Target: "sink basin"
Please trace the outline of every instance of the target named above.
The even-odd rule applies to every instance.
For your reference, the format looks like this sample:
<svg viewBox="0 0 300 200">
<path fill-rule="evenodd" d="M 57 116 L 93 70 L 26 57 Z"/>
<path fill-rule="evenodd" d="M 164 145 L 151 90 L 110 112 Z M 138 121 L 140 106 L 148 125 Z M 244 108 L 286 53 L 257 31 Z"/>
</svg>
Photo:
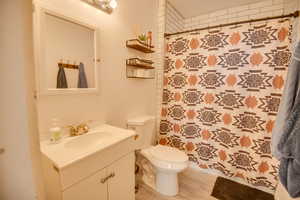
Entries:
<svg viewBox="0 0 300 200">
<path fill-rule="evenodd" d="M 106 141 L 112 138 L 111 137 L 114 135 L 112 133 L 106 132 L 95 132 L 97 133 L 92 133 L 84 135 L 78 136 L 69 141 L 64 144 L 65 148 L 77 149 L 81 149 L 92 148 L 102 143 L 108 142 Z"/>
<path fill-rule="evenodd" d="M 111 147 L 125 141 L 132 143 L 135 140 L 131 140 L 135 134 L 135 132 L 131 130 L 114 127 L 106 124 L 102 124 L 102 125 L 95 127 L 88 133 L 80 136 L 72 137 L 68 137 L 64 138 L 58 143 L 53 144 L 47 140 L 41 142 L 41 152 L 49 159 L 54 163 L 57 168 L 62 169 L 67 167 L 84 159 L 88 159 L 90 156 L 98 154 Z M 133 148 L 132 146 L 129 148 Z"/>
</svg>

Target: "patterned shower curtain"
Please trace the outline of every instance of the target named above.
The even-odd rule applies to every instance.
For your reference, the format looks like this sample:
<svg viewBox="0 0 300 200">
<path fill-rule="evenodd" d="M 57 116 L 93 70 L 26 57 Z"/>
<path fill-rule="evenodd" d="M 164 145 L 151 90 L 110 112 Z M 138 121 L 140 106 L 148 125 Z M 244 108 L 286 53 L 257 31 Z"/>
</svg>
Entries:
<svg viewBox="0 0 300 200">
<path fill-rule="evenodd" d="M 277 183 L 278 163 L 271 155 L 270 144 L 272 131 L 283 91 L 288 66 L 291 56 L 291 33 L 292 27 L 289 20 L 270 20 L 259 25 L 249 24 L 204 31 L 183 35 L 170 37 L 166 42 L 166 52 L 164 74 L 164 83 L 160 130 L 160 144 L 175 147 L 186 152 L 189 156 L 189 160 L 201 168 L 217 170 L 221 172 L 226 176 L 244 181 L 254 186 L 266 188 L 271 191 L 276 189 Z"/>
</svg>

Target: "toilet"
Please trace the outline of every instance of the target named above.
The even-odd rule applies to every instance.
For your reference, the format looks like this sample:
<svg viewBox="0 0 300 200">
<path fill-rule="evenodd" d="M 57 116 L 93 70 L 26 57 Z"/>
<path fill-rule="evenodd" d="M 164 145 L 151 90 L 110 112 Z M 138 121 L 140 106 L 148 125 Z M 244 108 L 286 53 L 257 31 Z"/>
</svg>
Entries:
<svg viewBox="0 0 300 200">
<path fill-rule="evenodd" d="M 140 150 L 141 154 L 154 166 L 155 172 L 155 184 L 154 189 L 158 192 L 164 195 L 169 196 L 175 196 L 178 192 L 178 173 L 182 171 L 187 168 L 188 164 L 188 156 L 183 152 L 175 148 L 165 146 L 161 145 L 155 145 L 155 118 L 152 116 L 143 116 L 127 120 L 127 124 L 128 128 L 136 131 L 137 137 L 136 150 Z"/>
</svg>

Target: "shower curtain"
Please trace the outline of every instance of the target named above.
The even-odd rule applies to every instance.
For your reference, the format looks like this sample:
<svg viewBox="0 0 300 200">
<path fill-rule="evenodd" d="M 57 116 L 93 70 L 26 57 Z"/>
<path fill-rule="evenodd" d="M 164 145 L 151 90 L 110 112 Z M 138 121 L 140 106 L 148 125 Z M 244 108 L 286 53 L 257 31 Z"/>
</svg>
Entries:
<svg viewBox="0 0 300 200">
<path fill-rule="evenodd" d="M 201 168 L 216 170 L 229 177 L 242 180 L 254 186 L 266 188 L 271 191 L 276 189 L 278 178 L 278 163 L 271 155 L 270 144 L 272 131 L 282 94 L 291 54 L 291 34 L 292 26 L 289 20 L 272 20 L 258 24 L 247 24 L 204 31 L 171 37 L 166 40 L 166 50 L 163 87 L 163 100 L 162 104 L 159 143 L 177 148 L 186 152 L 189 156 L 189 160 Z"/>
</svg>

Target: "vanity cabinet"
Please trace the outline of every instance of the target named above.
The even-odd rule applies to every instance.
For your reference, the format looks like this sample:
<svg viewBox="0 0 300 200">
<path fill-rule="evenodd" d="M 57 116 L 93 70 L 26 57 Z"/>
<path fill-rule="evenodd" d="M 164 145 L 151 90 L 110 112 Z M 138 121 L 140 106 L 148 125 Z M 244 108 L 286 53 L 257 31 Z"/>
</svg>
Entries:
<svg viewBox="0 0 300 200">
<path fill-rule="evenodd" d="M 67 189 L 62 193 L 62 199 L 65 200 L 116 200 L 124 199 L 129 200 L 134 200 L 134 154 L 132 153 L 128 155 L 115 162 L 109 166 L 96 173 Z"/>
<path fill-rule="evenodd" d="M 92 133 L 74 138 L 66 138 L 60 144 L 49 145 L 47 142 L 41 143 L 43 171 L 43 175 L 46 195 L 47 200 L 135 200 L 135 156 L 134 152 L 136 147 L 135 133 L 134 131 L 117 128 L 107 125 L 103 125 Z M 92 146 L 95 141 L 99 142 L 94 147 Z M 86 145 L 87 141 L 91 142 Z"/>
</svg>

